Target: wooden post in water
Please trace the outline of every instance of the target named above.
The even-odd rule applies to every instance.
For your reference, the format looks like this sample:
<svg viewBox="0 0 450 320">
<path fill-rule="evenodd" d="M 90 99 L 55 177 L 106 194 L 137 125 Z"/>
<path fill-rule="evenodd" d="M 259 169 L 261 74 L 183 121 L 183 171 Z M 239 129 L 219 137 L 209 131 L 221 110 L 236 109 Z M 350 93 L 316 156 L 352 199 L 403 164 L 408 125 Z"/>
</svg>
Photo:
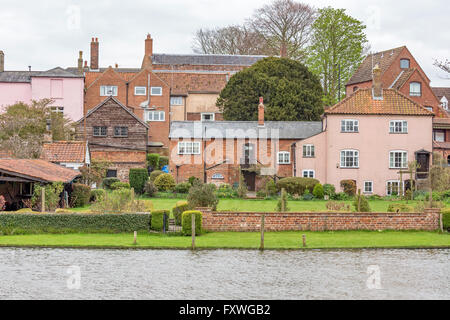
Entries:
<svg viewBox="0 0 450 320">
<path fill-rule="evenodd" d="M 192 250 L 196 249 L 195 248 L 195 233 L 196 223 L 195 219 L 196 217 L 195 213 L 192 213 L 191 216 L 191 226 L 192 242 Z"/>
<path fill-rule="evenodd" d="M 306 241 L 306 236 L 304 233 L 302 236 L 303 247 L 306 247 L 307 246 Z"/>
<path fill-rule="evenodd" d="M 137 231 L 134 231 L 134 239 L 133 244 L 136 245 L 137 243 Z"/>
<path fill-rule="evenodd" d="M 260 246 L 260 250 L 264 250 L 264 238 L 265 222 L 265 214 L 262 214 L 261 217 L 260 229 L 261 235 Z"/>
<path fill-rule="evenodd" d="M 41 212 L 45 212 L 45 187 L 42 187 L 41 190 Z"/>
</svg>

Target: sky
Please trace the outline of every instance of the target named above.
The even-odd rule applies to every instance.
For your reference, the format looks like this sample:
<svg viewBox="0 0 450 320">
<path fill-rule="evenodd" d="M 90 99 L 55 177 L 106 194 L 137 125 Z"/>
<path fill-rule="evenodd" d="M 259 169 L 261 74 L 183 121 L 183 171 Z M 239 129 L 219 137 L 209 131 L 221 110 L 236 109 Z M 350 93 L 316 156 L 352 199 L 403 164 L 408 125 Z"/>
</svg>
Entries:
<svg viewBox="0 0 450 320">
<path fill-rule="evenodd" d="M 5 54 L 5 70 L 27 70 L 30 64 L 33 70 L 46 70 L 58 66 L 62 67 L 77 66 L 78 51 L 83 50 L 83 58 L 89 61 L 89 52 L 91 37 L 98 37 L 100 45 L 100 66 L 105 67 L 117 64 L 121 67 L 140 67 L 144 51 L 144 40 L 148 32 L 153 36 L 155 53 L 192 53 L 192 43 L 195 32 L 200 28 L 222 27 L 232 24 L 240 24 L 253 15 L 255 9 L 272 2 L 271 0 L 130 0 L 126 1 L 112 0 L 42 0 L 36 1 L 0 0 L 0 48 Z M 346 9 L 348 14 L 364 22 L 367 27 L 366 32 L 371 48 L 375 52 L 406 45 L 432 81 L 433 86 L 450 86 L 450 78 L 433 65 L 434 59 L 450 59 L 450 38 L 447 0 L 401 0 L 397 1 L 379 0 L 318 0 L 312 1 L 302 0 L 317 8 L 328 6 Z"/>
</svg>

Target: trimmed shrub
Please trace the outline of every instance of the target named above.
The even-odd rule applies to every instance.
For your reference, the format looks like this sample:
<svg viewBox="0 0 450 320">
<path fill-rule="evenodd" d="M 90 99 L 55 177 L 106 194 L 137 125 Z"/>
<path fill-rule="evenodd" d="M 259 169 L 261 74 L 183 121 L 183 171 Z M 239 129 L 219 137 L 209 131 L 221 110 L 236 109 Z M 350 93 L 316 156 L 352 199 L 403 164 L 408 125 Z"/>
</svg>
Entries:
<svg viewBox="0 0 450 320">
<path fill-rule="evenodd" d="M 69 213 L 56 214 L 42 213 L 16 213 L 12 214 L 2 214 L 0 221 L 0 232 L 9 234 L 30 233 L 77 233 L 82 232 L 91 233 L 95 232 L 106 233 L 133 232 L 134 231 L 148 231 L 150 226 L 150 214 L 91 214 Z"/>
<path fill-rule="evenodd" d="M 404 204 L 389 204 L 387 211 L 388 212 L 413 212 L 414 210 L 415 209 L 411 206 Z"/>
<path fill-rule="evenodd" d="M 157 192 L 158 190 L 154 184 L 154 181 L 153 183 L 150 179 L 146 182 L 145 186 L 145 190 L 144 190 L 146 195 L 150 197 L 154 196 Z"/>
<path fill-rule="evenodd" d="M 354 200 L 353 205 L 355 209 L 355 211 L 362 212 L 369 212 L 371 211 L 368 200 L 367 199 L 364 195 L 357 195 Z M 358 208 L 358 202 L 359 204 L 359 211 Z"/>
<path fill-rule="evenodd" d="M 157 177 L 162 174 L 164 174 L 164 172 L 159 170 L 155 170 L 151 172 L 150 175 L 150 181 L 154 182 Z"/>
<path fill-rule="evenodd" d="M 211 207 L 214 211 L 216 208 L 219 200 L 218 199 L 215 192 L 215 185 L 196 183 L 190 188 L 187 200 L 191 208 L 202 207 Z"/>
<path fill-rule="evenodd" d="M 450 208 L 446 208 L 442 210 L 441 211 L 441 212 L 443 216 L 443 226 L 446 230 L 450 231 Z"/>
<path fill-rule="evenodd" d="M 169 157 L 165 156 L 160 156 L 159 163 L 159 168 L 161 169 L 165 166 L 169 164 Z"/>
<path fill-rule="evenodd" d="M 342 180 L 340 183 L 340 185 L 344 192 L 345 193 L 350 196 L 354 196 L 356 193 L 356 184 L 354 180 Z"/>
<path fill-rule="evenodd" d="M 216 194 L 218 198 L 236 198 L 237 196 L 237 192 L 228 184 L 224 183 L 223 185 L 222 183 L 216 191 Z"/>
<path fill-rule="evenodd" d="M 324 191 L 323 186 L 319 183 L 315 185 L 313 191 L 313 196 L 318 199 L 323 199 L 324 197 Z"/>
<path fill-rule="evenodd" d="M 148 174 L 148 170 L 144 168 L 131 168 L 129 171 L 129 183 L 136 193 L 141 194 L 143 194 L 144 190 L 145 184 L 149 177 Z"/>
<path fill-rule="evenodd" d="M 177 184 L 176 183 L 175 190 L 174 188 L 175 193 L 180 193 L 184 194 L 188 193 L 191 186 L 192 185 L 188 182 L 182 182 Z"/>
<path fill-rule="evenodd" d="M 164 215 L 166 220 L 165 226 L 165 230 L 167 231 L 169 226 L 169 218 L 170 214 L 168 210 L 156 210 L 151 212 L 151 229 L 157 231 L 162 231 L 164 226 Z"/>
<path fill-rule="evenodd" d="M 170 191 L 174 190 L 175 186 L 175 181 L 172 175 L 167 173 L 163 173 L 156 178 L 154 182 L 155 185 L 158 190 L 163 192 L 166 191 Z"/>
<path fill-rule="evenodd" d="M 323 187 L 324 195 L 328 195 L 330 199 L 334 197 L 336 193 L 335 186 L 331 184 L 324 184 Z"/>
<path fill-rule="evenodd" d="M 202 231 L 202 212 L 196 210 L 192 210 L 190 211 L 184 211 L 182 214 L 182 233 L 185 235 L 192 235 L 192 214 L 196 215 L 195 216 L 195 233 L 196 235 L 200 235 Z"/>
<path fill-rule="evenodd" d="M 82 207 L 88 204 L 90 199 L 91 193 L 91 188 L 88 186 L 83 184 L 77 183 L 73 183 L 72 186 L 72 193 L 70 194 L 70 198 L 69 200 L 72 207 Z"/>
<path fill-rule="evenodd" d="M 190 208 L 187 201 L 178 201 L 175 207 L 173 207 L 172 211 L 174 219 L 175 219 L 175 224 L 181 226 L 182 224 L 182 213 L 189 210 Z"/>
<path fill-rule="evenodd" d="M 102 199 L 106 196 L 106 191 L 103 189 L 92 189 L 90 195 L 90 202 L 96 202 Z"/>
<path fill-rule="evenodd" d="M 320 182 L 317 179 L 300 177 L 286 177 L 288 178 L 284 178 L 280 179 L 276 184 L 279 192 L 283 187 L 289 194 L 295 195 L 294 194 L 302 195 L 304 194 L 306 189 L 313 190 L 314 186 Z"/>
<path fill-rule="evenodd" d="M 130 189 L 130 184 L 126 182 L 122 182 L 118 181 L 120 182 L 115 182 L 111 185 L 110 189 L 112 190 L 116 190 L 124 188 L 125 189 Z"/>
<path fill-rule="evenodd" d="M 120 180 L 118 178 L 114 177 L 110 177 L 108 178 L 104 178 L 102 184 L 104 189 L 111 190 L 111 185 L 116 182 L 120 182 Z"/>
<path fill-rule="evenodd" d="M 149 166 L 154 170 L 155 170 L 159 169 L 160 155 L 155 153 L 150 153 L 152 154 L 147 154 L 147 160 L 148 166 Z"/>
</svg>

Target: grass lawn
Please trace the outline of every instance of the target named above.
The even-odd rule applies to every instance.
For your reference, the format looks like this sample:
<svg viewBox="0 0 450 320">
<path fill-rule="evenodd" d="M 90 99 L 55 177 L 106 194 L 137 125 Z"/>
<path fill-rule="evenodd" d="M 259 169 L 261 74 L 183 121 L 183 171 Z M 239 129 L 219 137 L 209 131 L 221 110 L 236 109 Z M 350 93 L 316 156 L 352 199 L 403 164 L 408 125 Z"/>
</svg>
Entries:
<svg viewBox="0 0 450 320">
<path fill-rule="evenodd" d="M 326 232 L 265 232 L 265 249 L 300 249 L 302 245 L 302 234 L 306 234 L 307 248 L 387 248 L 450 247 L 450 234 L 446 233 L 442 234 L 435 232 L 393 231 L 339 231 L 335 232 L 330 231 Z M 189 248 L 191 244 L 191 237 L 150 233 L 138 233 L 138 245 L 133 245 L 133 234 L 45 234 L 0 236 L 0 246 L 86 247 L 137 248 Z M 196 244 L 198 248 L 242 248 L 255 249 L 259 248 L 260 234 L 256 232 L 215 232 L 204 234 L 196 238 Z"/>
</svg>

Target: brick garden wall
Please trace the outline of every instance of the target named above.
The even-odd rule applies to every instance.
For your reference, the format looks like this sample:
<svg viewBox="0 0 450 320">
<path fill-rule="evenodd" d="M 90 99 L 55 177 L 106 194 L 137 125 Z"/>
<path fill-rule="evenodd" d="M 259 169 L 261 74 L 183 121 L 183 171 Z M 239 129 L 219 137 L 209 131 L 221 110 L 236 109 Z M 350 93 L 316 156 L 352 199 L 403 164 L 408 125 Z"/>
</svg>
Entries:
<svg viewBox="0 0 450 320">
<path fill-rule="evenodd" d="M 348 213 L 332 213 L 328 212 L 300 213 L 295 212 L 283 213 L 265 213 L 265 231 L 286 231 L 307 230 L 314 231 L 337 230 L 433 230 L 439 229 L 439 217 L 440 209 L 426 209 L 425 213 L 360 213 L 356 212 Z M 248 212 L 213 212 L 206 210 L 202 210 L 203 214 L 203 228 L 209 231 L 260 231 L 260 226 L 262 213 Z"/>
</svg>

